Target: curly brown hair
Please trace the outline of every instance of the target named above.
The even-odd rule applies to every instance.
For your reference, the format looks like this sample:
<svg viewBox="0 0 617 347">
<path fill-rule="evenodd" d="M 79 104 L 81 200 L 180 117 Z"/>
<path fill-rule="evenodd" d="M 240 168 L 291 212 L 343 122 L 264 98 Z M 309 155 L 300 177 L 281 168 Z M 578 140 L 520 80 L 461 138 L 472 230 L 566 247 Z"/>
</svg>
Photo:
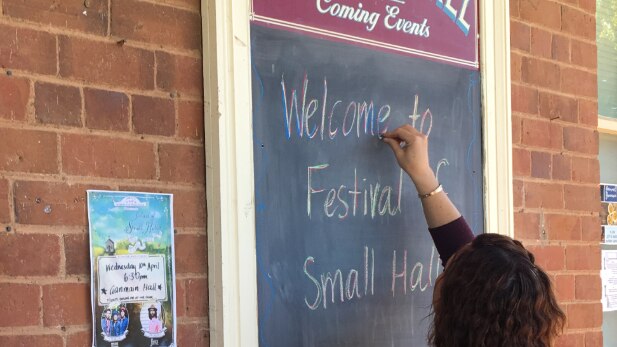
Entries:
<svg viewBox="0 0 617 347">
<path fill-rule="evenodd" d="M 494 234 L 481 234 L 451 257 L 445 270 L 436 283 L 433 304 L 433 319 L 428 338 L 430 345 L 437 347 L 550 347 L 556 336 L 560 334 L 565 323 L 565 316 L 557 303 L 548 277 L 545 272 L 535 265 L 534 257 L 521 243 L 506 236 Z"/>
</svg>

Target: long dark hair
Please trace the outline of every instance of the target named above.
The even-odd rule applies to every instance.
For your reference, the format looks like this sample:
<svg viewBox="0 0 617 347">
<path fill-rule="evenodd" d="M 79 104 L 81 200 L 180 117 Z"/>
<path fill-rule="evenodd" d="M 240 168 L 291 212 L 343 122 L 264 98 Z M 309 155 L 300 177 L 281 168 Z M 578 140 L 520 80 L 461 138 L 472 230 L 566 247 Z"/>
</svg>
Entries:
<svg viewBox="0 0 617 347">
<path fill-rule="evenodd" d="M 433 319 L 428 339 L 431 346 L 440 347 L 550 347 L 556 336 L 560 334 L 565 323 L 565 315 L 556 302 L 549 278 L 543 270 L 536 266 L 534 257 L 521 243 L 506 236 L 494 234 L 482 234 L 456 253 L 448 262 L 445 270 L 436 283 L 433 307 Z"/>
</svg>

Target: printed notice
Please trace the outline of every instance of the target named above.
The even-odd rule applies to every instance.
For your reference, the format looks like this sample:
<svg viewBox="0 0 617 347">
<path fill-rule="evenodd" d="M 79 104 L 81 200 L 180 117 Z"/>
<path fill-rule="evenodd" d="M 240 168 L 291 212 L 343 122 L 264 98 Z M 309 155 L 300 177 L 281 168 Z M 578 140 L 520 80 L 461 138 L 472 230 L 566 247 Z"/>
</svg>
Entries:
<svg viewBox="0 0 617 347">
<path fill-rule="evenodd" d="M 602 250 L 602 268 L 601 272 L 602 284 L 602 302 L 604 311 L 613 311 L 617 310 L 617 250 Z"/>
<path fill-rule="evenodd" d="M 603 227 L 602 225 L 603 231 L 603 242 L 607 244 L 617 244 L 617 226 L 613 225 L 604 225 Z"/>
<path fill-rule="evenodd" d="M 167 289 L 165 275 L 165 261 L 164 256 L 130 255 L 119 255 L 121 256 L 109 257 L 103 256 L 98 258 L 98 286 L 101 292 L 99 296 L 99 304 L 106 305 L 116 302 L 132 302 L 158 300 L 162 301 L 167 300 Z"/>
<path fill-rule="evenodd" d="M 175 282 L 173 230 L 173 197 L 169 194 L 159 194 L 128 192 L 88 191 L 88 210 L 90 230 L 91 278 L 92 287 L 93 347 L 102 346 L 108 347 L 125 346 L 176 346 Z"/>
</svg>

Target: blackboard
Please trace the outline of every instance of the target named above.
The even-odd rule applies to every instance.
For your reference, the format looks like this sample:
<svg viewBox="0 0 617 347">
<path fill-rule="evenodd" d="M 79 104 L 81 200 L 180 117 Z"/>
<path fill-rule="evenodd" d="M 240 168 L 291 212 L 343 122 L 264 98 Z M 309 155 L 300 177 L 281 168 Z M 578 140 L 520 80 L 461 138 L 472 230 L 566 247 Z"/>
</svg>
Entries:
<svg viewBox="0 0 617 347">
<path fill-rule="evenodd" d="M 388 147 L 377 138 L 380 132 L 408 123 L 429 135 L 431 163 L 448 193 L 477 233 L 483 232 L 481 125 L 480 85 L 478 71 L 321 39 L 253 24 L 251 28 L 255 200 L 256 208 L 256 243 L 260 346 L 425 346 L 434 281 L 442 267 L 428 232 L 419 200 L 409 178 L 402 173 Z"/>
</svg>

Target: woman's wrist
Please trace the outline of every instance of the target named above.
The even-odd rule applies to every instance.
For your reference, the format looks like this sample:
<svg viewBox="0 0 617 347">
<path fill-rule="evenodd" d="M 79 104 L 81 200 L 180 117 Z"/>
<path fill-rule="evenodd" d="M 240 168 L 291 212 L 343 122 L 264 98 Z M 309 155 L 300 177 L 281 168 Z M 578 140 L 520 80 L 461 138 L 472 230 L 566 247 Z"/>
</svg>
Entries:
<svg viewBox="0 0 617 347">
<path fill-rule="evenodd" d="M 423 170 L 415 172 L 408 173 L 414 184 L 419 195 L 423 195 L 429 193 L 434 190 L 439 186 L 439 183 L 433 172 L 431 168 L 428 168 Z"/>
</svg>

